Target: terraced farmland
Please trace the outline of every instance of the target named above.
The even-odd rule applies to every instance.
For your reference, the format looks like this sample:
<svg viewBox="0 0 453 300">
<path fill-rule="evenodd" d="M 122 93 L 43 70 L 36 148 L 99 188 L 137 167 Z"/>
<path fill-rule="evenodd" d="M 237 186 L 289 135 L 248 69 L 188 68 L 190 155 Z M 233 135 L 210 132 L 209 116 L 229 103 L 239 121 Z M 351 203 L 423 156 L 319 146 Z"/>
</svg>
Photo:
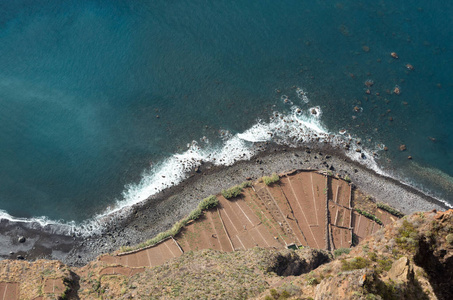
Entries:
<svg viewBox="0 0 453 300">
<path fill-rule="evenodd" d="M 194 251 L 209 248 L 224 251 L 234 251 L 252 248 L 256 246 L 278 248 L 305 246 L 329 250 L 352 246 L 353 234 L 359 241 L 381 228 L 378 223 L 354 211 L 351 185 L 343 180 L 312 171 L 299 170 L 280 175 L 280 181 L 269 186 L 259 180 L 244 189 L 239 197 L 227 199 L 220 194 L 216 196 L 220 203 L 217 207 L 204 212 L 198 220 L 190 222 L 179 234 L 151 247 L 127 253 L 101 256 L 100 260 L 110 265 L 133 268 L 157 266 L 172 258 L 177 257 L 188 251 Z M 386 225 L 396 218 L 383 210 L 378 210 L 380 220 Z M 109 269 L 106 274 L 114 271 Z"/>
</svg>

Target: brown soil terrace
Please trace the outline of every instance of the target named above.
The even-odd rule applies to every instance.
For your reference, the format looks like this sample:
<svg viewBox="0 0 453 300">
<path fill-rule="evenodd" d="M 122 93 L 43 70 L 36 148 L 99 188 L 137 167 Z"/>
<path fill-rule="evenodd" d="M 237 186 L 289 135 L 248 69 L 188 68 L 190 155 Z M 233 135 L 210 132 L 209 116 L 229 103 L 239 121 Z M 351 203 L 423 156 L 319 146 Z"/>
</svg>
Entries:
<svg viewBox="0 0 453 300">
<path fill-rule="evenodd" d="M 330 250 L 351 247 L 353 233 L 360 241 L 381 228 L 379 224 L 353 211 L 353 198 L 352 187 L 348 182 L 313 171 L 295 171 L 281 175 L 279 183 L 268 186 L 261 181 L 254 182 L 251 187 L 245 188 L 241 196 L 228 200 L 218 194 L 219 206 L 204 213 L 202 217 L 186 226 L 178 235 L 149 248 L 130 252 L 103 256 L 99 259 L 104 262 L 133 268 L 157 266 L 172 258 L 180 256 L 185 252 L 210 248 L 223 251 L 232 251 L 249 249 L 255 247 L 270 247 L 278 249 L 286 248 L 291 245 Z M 378 209 L 379 217 L 385 226 L 395 218 L 387 212 Z"/>
<path fill-rule="evenodd" d="M 100 284 L 104 276 L 131 276 L 144 271 L 148 268 L 160 265 L 173 258 L 181 256 L 186 252 L 210 248 L 228 252 L 258 247 L 282 249 L 292 246 L 299 246 L 330 250 L 352 247 L 354 233 L 357 237 L 359 242 L 382 227 L 376 222 L 359 214 L 353 210 L 356 201 L 362 207 L 368 205 L 369 200 L 344 180 L 314 171 L 297 170 L 280 175 L 279 182 L 267 186 L 260 180 L 253 183 L 251 187 L 245 188 L 240 196 L 229 200 L 218 194 L 219 206 L 204 213 L 199 219 L 188 224 L 178 235 L 165 240 L 154 246 L 126 253 L 107 254 L 100 257 L 97 263 L 102 265 L 102 270 L 98 275 Z M 0 300 L 21 299 L 46 299 L 62 294 L 66 287 L 62 276 L 51 275 L 43 277 L 37 282 L 39 293 L 31 290 L 16 278 L 10 278 L 0 271 Z M 372 212 L 386 225 L 397 219 L 385 211 L 375 208 Z M 35 298 L 28 298 L 31 293 Z"/>
</svg>

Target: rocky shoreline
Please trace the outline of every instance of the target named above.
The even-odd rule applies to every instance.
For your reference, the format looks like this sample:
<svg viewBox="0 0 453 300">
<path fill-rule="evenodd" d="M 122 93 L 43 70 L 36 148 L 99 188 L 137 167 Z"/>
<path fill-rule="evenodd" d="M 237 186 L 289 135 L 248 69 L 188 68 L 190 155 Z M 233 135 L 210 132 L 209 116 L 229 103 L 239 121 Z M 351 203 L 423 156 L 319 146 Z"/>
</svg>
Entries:
<svg viewBox="0 0 453 300">
<path fill-rule="evenodd" d="M 4 220 L 0 221 L 0 240 L 3 246 L 0 252 L 0 259 L 16 259 L 20 256 L 28 260 L 39 258 L 57 259 L 68 265 L 79 266 L 87 263 L 103 253 L 112 252 L 125 245 L 133 245 L 153 237 L 158 233 L 167 229 L 194 209 L 203 198 L 244 181 L 248 178 L 255 179 L 274 173 L 279 173 L 295 169 L 305 169 L 328 170 L 343 177 L 347 175 L 360 190 L 374 199 L 388 204 L 405 213 L 435 209 L 443 211 L 447 208 L 444 204 L 410 187 L 390 178 L 382 176 L 345 156 L 342 150 L 335 149 L 328 145 L 320 145 L 308 148 L 293 148 L 263 144 L 259 153 L 249 161 L 240 161 L 228 167 L 205 164 L 193 171 L 188 178 L 178 185 L 169 188 L 132 207 L 126 208 L 105 220 L 106 225 L 103 233 L 85 237 L 57 234 L 28 225 Z M 21 244 L 18 240 L 18 236 L 24 236 L 27 240 Z"/>
</svg>

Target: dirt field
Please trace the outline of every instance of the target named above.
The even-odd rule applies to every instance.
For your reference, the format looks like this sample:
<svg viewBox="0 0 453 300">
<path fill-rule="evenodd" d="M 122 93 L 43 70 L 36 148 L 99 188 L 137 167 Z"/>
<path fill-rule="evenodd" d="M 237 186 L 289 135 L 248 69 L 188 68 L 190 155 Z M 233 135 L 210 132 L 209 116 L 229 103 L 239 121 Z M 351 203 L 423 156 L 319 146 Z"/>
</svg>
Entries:
<svg viewBox="0 0 453 300">
<path fill-rule="evenodd" d="M 0 282 L 0 299 L 3 300 L 14 300 L 19 299 L 19 283 L 13 282 Z"/>
<path fill-rule="evenodd" d="M 383 222 L 384 226 L 393 222 L 397 220 L 398 218 L 385 211 L 380 209 L 376 209 L 374 215 L 378 218 Z"/>
<path fill-rule="evenodd" d="M 309 246 L 311 247 L 325 249 L 326 247 L 326 240 L 325 242 L 326 231 L 326 179 L 323 175 L 313 172 L 301 172 L 301 173 L 291 176 L 282 179 L 282 188 L 287 196 L 290 204 L 296 213 L 298 220 L 302 220 L 301 225 L 302 230 L 305 234 Z"/>
<path fill-rule="evenodd" d="M 47 278 L 45 281 L 43 288 L 43 293 L 47 294 L 51 294 L 60 295 L 65 291 L 66 287 L 64 284 L 63 279 L 64 278 Z"/>
<path fill-rule="evenodd" d="M 353 231 L 358 237 L 360 243 L 364 238 L 365 238 L 380 229 L 381 227 L 380 225 L 370 219 L 365 217 L 354 211 L 353 214 Z"/>
<path fill-rule="evenodd" d="M 329 205 L 330 223 L 336 226 L 342 227 L 349 228 L 351 224 L 351 210 L 344 207 L 336 204 L 332 201 L 329 201 Z"/>
<path fill-rule="evenodd" d="M 297 238 L 292 227 L 281 208 L 277 204 L 276 200 L 272 196 L 264 183 L 257 183 L 254 187 L 258 197 L 258 201 L 260 201 L 265 205 L 271 216 L 271 220 L 275 222 L 276 226 L 279 226 L 283 231 L 286 237 L 285 240 L 287 244 L 296 243 L 300 243 Z"/>
<path fill-rule="evenodd" d="M 331 231 L 332 237 L 332 243 L 333 241 L 332 249 L 344 248 L 348 248 L 351 247 L 352 241 L 352 230 L 345 228 L 341 228 L 331 224 L 329 226 Z"/>
<path fill-rule="evenodd" d="M 115 256 L 109 255 L 102 256 L 99 260 L 111 264 L 116 264 L 128 267 L 144 267 L 142 266 L 151 267 L 160 265 L 172 258 L 182 255 L 182 252 L 179 247 L 173 239 L 167 239 L 167 240 L 153 247 L 129 254 Z"/>
<path fill-rule="evenodd" d="M 254 213 L 259 219 L 261 223 L 274 238 L 274 240 L 278 242 L 280 247 L 284 247 L 294 241 L 285 233 L 283 229 L 273 218 L 269 210 L 263 202 L 259 198 L 255 192 L 251 188 L 247 188 L 244 192 L 243 199 Z"/>
<path fill-rule="evenodd" d="M 319 244 L 315 234 L 311 228 L 311 225 L 316 222 L 316 218 L 314 217 L 316 212 L 315 208 L 313 206 L 313 202 L 310 197 L 308 193 L 303 189 L 304 185 L 300 184 L 297 180 L 292 181 L 289 177 L 283 177 L 281 180 L 281 187 L 287 197 L 288 201 L 293 209 L 294 216 L 298 221 L 299 226 L 301 230 L 304 234 L 305 239 L 308 246 L 316 248 L 321 248 L 323 247 Z"/>
<path fill-rule="evenodd" d="M 333 201 L 335 203 L 344 207 L 349 208 L 350 208 L 351 189 L 349 185 L 346 181 L 340 180 L 336 178 L 329 178 L 330 184 L 329 195 L 329 199 Z"/>
<path fill-rule="evenodd" d="M 109 265 L 117 265 L 102 271 L 107 275 L 124 274 L 140 268 L 160 265 L 172 258 L 180 256 L 185 252 L 210 248 L 223 251 L 232 251 L 252 248 L 257 246 L 262 247 L 284 248 L 290 244 L 332 250 L 352 246 L 352 231 L 357 235 L 360 241 L 380 228 L 377 223 L 354 212 L 352 218 L 350 205 L 351 193 L 350 185 L 345 181 L 310 171 L 301 171 L 281 176 L 279 182 L 267 186 L 261 181 L 255 181 L 251 187 L 245 188 L 240 196 L 233 199 L 225 199 L 221 194 L 217 195 L 219 207 L 204 212 L 199 219 L 189 224 L 176 236 L 150 248 L 123 255 L 104 255 L 99 260 Z M 386 212 L 376 208 L 377 217 L 386 224 L 395 218 Z M 326 238 L 330 241 L 328 245 Z"/>
</svg>

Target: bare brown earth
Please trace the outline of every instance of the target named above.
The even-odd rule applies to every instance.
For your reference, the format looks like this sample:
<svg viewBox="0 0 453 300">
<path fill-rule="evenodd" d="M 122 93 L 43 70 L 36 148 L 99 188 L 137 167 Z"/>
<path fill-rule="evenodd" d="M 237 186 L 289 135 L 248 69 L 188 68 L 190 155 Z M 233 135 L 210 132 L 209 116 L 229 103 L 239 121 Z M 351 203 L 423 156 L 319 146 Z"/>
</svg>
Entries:
<svg viewBox="0 0 453 300">
<path fill-rule="evenodd" d="M 81 268 L 68 268 L 59 262 L 41 260 L 31 263 L 24 261 L 4 261 L 0 263 L 0 293 L 3 299 L 177 299 L 371 299 L 452 299 L 453 293 L 453 258 L 453 227 L 453 209 L 445 212 L 432 212 L 416 213 L 388 225 L 363 241 L 360 245 L 334 259 L 328 251 L 306 248 L 296 250 L 264 248 L 255 247 L 251 249 L 228 252 L 209 249 L 190 251 L 159 266 L 153 267 L 129 267 L 96 260 Z"/>
<path fill-rule="evenodd" d="M 191 170 L 184 181 L 151 196 L 146 200 L 104 217 L 96 219 L 94 223 L 80 226 L 52 224 L 43 225 L 36 222 L 11 221 L 4 219 L 0 220 L 0 259 L 16 259 L 21 256 L 26 260 L 48 259 L 59 260 L 71 266 L 83 266 L 102 254 L 112 252 L 121 247 L 137 244 L 149 239 L 170 228 L 176 222 L 180 220 L 197 206 L 200 200 L 234 185 L 239 184 L 249 177 L 255 180 L 262 176 L 298 168 L 324 170 L 344 178 L 349 177 L 369 199 L 385 203 L 407 214 L 417 211 L 440 210 L 448 209 L 448 206 L 393 179 L 380 175 L 347 157 L 341 149 L 336 149 L 326 145 L 309 145 L 299 148 L 292 148 L 263 143 L 258 145 L 258 153 L 252 160 L 240 161 L 227 167 L 204 163 L 197 169 Z M 27 238 L 24 243 L 17 242 L 20 236 Z M 375 209 L 374 201 L 367 201 L 372 205 L 371 209 Z M 287 244 L 295 238 L 288 236 Z M 360 208 L 358 201 L 353 205 Z M 368 159 L 360 159 L 366 163 Z"/>
<path fill-rule="evenodd" d="M 220 193 L 216 196 L 219 201 L 218 207 L 204 212 L 200 218 L 188 224 L 178 235 L 167 239 L 154 246 L 126 253 L 107 254 L 100 257 L 94 262 L 76 271 L 78 275 L 72 274 L 66 266 L 58 262 L 51 262 L 49 267 L 44 260 L 33 263 L 14 261 L 2 261 L 0 267 L 0 299 L 49 299 L 71 296 L 68 289 L 69 283 L 78 282 L 80 290 L 93 290 L 99 295 L 106 286 L 120 294 L 122 285 L 127 279 L 143 273 L 153 268 L 192 252 L 207 249 L 211 249 L 223 252 L 235 252 L 258 247 L 272 249 L 285 249 L 289 246 L 306 247 L 328 250 L 351 247 L 354 233 L 360 241 L 381 228 L 379 224 L 353 211 L 353 187 L 344 180 L 313 171 L 300 170 L 280 175 L 280 181 L 268 186 L 260 180 L 253 182 L 252 186 L 245 188 L 239 197 L 232 199 L 225 199 Z M 385 226 L 395 218 L 382 210 L 375 210 Z M 21 274 L 27 273 L 29 277 L 31 271 L 34 277 L 32 281 L 21 281 Z M 355 201 L 363 206 L 368 199 L 359 198 Z M 78 277 L 84 280 L 74 280 Z"/>
<path fill-rule="evenodd" d="M 185 252 L 206 249 L 212 249 L 224 251 L 233 251 L 250 249 L 256 247 L 283 249 L 289 245 L 306 246 L 319 249 L 332 250 L 351 247 L 354 233 L 360 241 L 380 229 L 381 225 L 353 211 L 352 204 L 352 187 L 348 182 L 313 171 L 296 171 L 290 174 L 281 174 L 279 182 L 268 186 L 260 180 L 253 183 L 251 187 L 245 188 L 241 196 L 233 199 L 225 199 L 221 194 L 217 195 L 219 206 L 215 209 L 205 212 L 201 218 L 187 226 L 176 236 L 152 247 L 126 254 L 106 255 L 99 259 L 104 262 L 130 267 L 150 267 L 162 264 L 172 258 L 180 256 Z M 381 218 L 385 226 L 393 219 L 389 213 L 380 210 Z"/>
</svg>

